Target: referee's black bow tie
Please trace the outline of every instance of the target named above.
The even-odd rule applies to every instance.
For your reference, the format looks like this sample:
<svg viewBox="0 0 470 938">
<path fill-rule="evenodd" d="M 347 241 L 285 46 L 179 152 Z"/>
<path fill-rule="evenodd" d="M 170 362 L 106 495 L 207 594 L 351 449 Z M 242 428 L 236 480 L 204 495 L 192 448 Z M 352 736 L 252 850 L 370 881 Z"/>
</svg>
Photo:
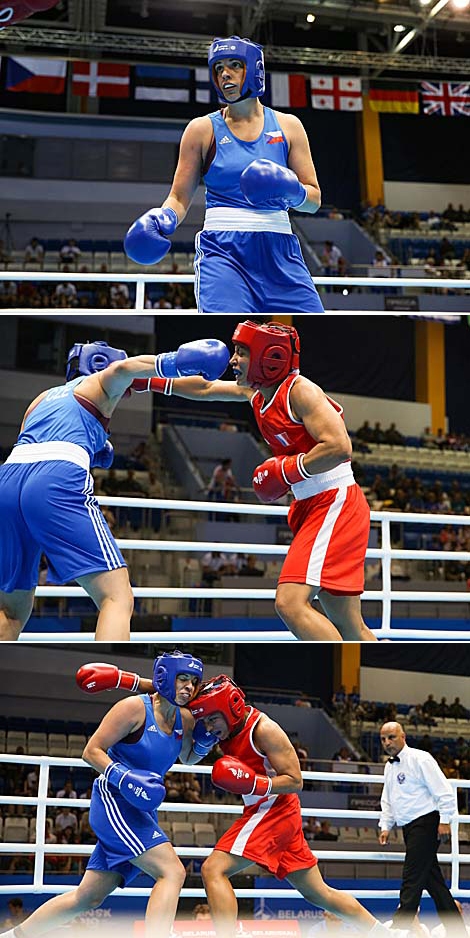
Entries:
<svg viewBox="0 0 470 938">
<path fill-rule="evenodd" d="M 396 755 L 389 758 L 388 761 L 390 763 L 400 762 L 400 758 Z"/>
</svg>

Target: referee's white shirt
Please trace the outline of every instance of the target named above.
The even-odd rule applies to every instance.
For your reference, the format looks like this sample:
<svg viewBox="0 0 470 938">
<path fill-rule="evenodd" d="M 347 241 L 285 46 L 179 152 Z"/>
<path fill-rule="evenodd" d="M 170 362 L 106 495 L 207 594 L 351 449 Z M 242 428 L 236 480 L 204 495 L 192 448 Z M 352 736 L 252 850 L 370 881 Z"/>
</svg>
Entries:
<svg viewBox="0 0 470 938">
<path fill-rule="evenodd" d="M 426 751 L 409 747 L 405 744 L 398 756 L 400 761 L 391 763 L 387 761 L 384 772 L 384 784 L 381 799 L 381 813 L 379 824 L 380 830 L 391 830 L 395 824 L 400 827 L 435 810 L 439 810 L 441 823 L 448 824 L 457 812 L 457 801 L 455 792 L 433 757 Z"/>
</svg>

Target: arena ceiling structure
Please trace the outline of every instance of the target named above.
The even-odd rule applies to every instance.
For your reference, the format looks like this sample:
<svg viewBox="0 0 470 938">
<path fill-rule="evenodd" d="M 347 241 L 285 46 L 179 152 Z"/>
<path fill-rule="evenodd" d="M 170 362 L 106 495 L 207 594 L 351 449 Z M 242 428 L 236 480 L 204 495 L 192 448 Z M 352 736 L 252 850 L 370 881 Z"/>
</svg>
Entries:
<svg viewBox="0 0 470 938">
<path fill-rule="evenodd" d="M 383 74 L 468 80 L 470 72 L 470 4 L 470 0 L 215 0 L 176 0 L 172 5 L 166 0 L 60 0 L 55 8 L 7 29 L 0 35 L 0 49 L 13 54 L 51 54 L 88 59 L 99 57 L 136 63 L 167 62 L 199 65 L 205 63 L 209 42 L 216 36 L 235 34 L 249 37 L 264 44 L 270 69 L 313 71 L 317 69 L 353 70 L 365 79 Z"/>
</svg>

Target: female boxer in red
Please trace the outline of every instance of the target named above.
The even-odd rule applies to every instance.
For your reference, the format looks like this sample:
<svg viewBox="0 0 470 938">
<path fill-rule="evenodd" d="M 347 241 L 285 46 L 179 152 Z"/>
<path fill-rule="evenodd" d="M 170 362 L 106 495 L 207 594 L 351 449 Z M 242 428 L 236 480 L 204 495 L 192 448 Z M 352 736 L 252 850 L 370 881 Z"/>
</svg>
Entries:
<svg viewBox="0 0 470 938">
<path fill-rule="evenodd" d="M 273 502 L 292 491 L 295 500 L 290 509 L 288 521 L 294 536 L 280 575 L 276 596 L 276 611 L 297 638 L 305 640 L 352 641 L 374 641 L 375 637 L 362 619 L 360 599 L 364 586 L 364 563 L 369 534 L 370 519 L 368 505 L 351 469 L 352 446 L 343 419 L 341 406 L 326 395 L 320 387 L 299 374 L 300 341 L 296 329 L 272 322 L 262 325 L 247 320 L 238 325 L 233 336 L 235 350 L 231 360 L 235 381 L 204 381 L 199 378 L 176 379 L 167 393 L 193 400 L 250 402 L 258 425 L 274 456 L 254 469 L 253 488 L 261 502 Z M 311 602 L 317 595 L 325 615 L 312 607 Z"/>
</svg>

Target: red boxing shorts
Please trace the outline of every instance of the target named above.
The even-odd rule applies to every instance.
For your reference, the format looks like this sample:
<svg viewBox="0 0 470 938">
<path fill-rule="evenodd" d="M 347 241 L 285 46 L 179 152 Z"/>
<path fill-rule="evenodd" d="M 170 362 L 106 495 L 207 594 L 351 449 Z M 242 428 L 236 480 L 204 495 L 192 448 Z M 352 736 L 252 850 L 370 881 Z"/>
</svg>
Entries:
<svg viewBox="0 0 470 938">
<path fill-rule="evenodd" d="M 357 484 L 330 489 L 306 499 L 295 501 L 291 506 L 288 517 L 288 523 L 294 536 L 280 574 L 279 583 L 290 582 L 306 584 L 323 588 L 333 594 L 346 595 L 360 595 L 364 588 L 364 564 L 370 529 L 370 513 L 368 504 L 362 491 Z"/>
<path fill-rule="evenodd" d="M 291 873 L 316 866 L 318 861 L 309 848 L 303 833 L 299 799 L 296 794 L 287 794 L 263 799 L 255 804 L 246 808 L 243 813 L 215 845 L 215 849 L 237 856 L 242 856 L 264 867 L 279 879 L 283 879 Z"/>
</svg>

